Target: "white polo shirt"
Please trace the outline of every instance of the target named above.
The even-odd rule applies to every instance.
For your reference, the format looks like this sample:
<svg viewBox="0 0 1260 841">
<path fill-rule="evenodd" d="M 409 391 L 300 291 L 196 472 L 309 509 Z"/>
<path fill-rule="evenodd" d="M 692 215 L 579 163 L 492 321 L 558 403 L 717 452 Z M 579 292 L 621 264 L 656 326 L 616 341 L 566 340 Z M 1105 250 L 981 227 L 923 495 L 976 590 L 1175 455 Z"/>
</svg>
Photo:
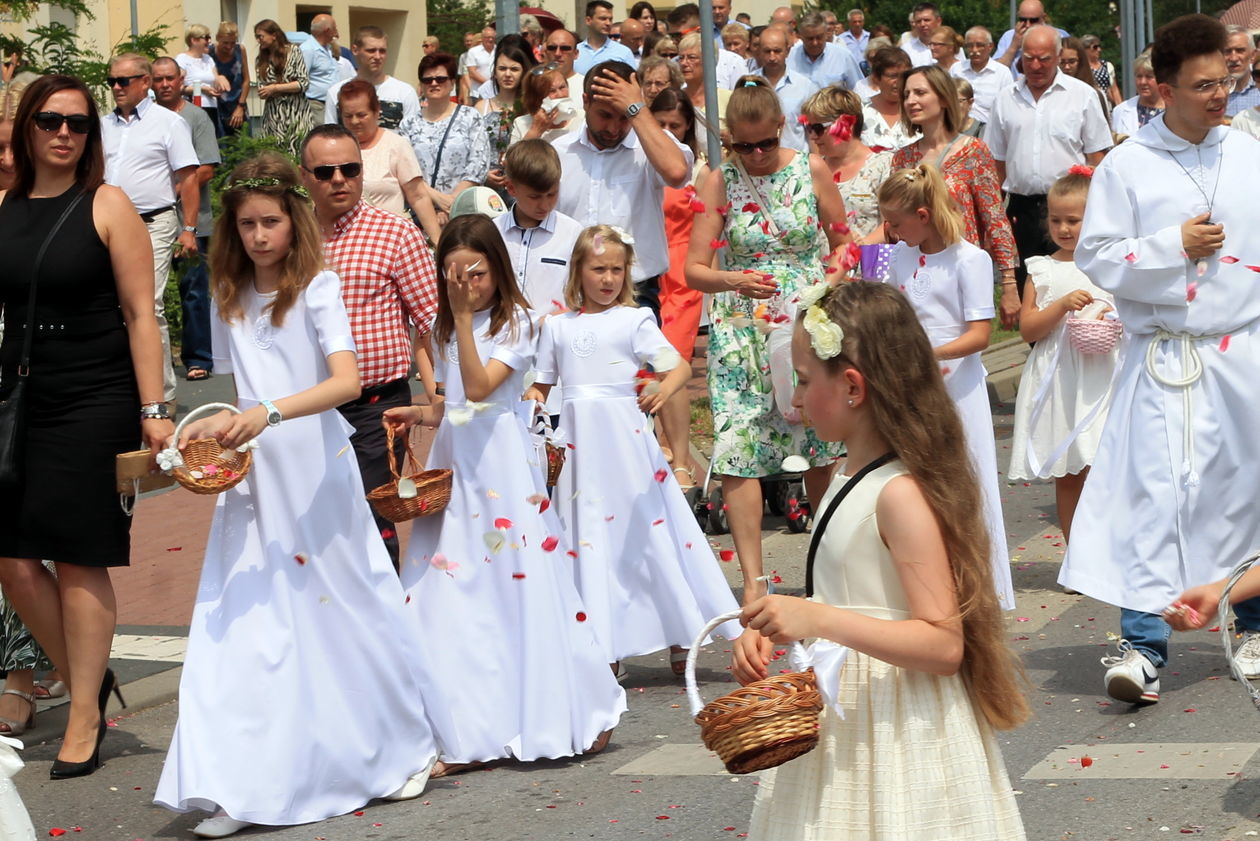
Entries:
<svg viewBox="0 0 1260 841">
<path fill-rule="evenodd" d="M 980 71 L 974 71 L 969 60 L 955 63 L 949 72 L 954 77 L 964 79 L 970 83 L 974 92 L 974 98 L 970 116 L 979 122 L 987 123 L 997 96 L 1002 90 L 1013 85 L 1014 80 L 1006 66 L 991 58 Z"/>
<path fill-rule="evenodd" d="M 466 68 L 476 67 L 486 81 L 490 79 L 492 75 L 494 56 L 493 50 L 487 50 L 480 43 L 466 52 Z"/>
<path fill-rule="evenodd" d="M 689 182 L 694 160 L 691 150 L 667 135 L 684 154 L 687 174 L 678 183 L 667 184 L 648 159 L 635 132 L 631 130 L 618 146 L 605 150 L 598 149 L 590 140 L 588 129 L 567 134 L 553 143 L 561 161 L 562 173 L 558 210 L 574 219 L 584 227 L 596 224 L 614 225 L 629 231 L 634 238 L 635 263 L 632 268 L 632 279 L 638 281 L 663 274 L 669 267 L 668 245 L 664 228 L 664 188 L 668 185 L 680 190 Z"/>
<path fill-rule="evenodd" d="M 496 218 L 494 223 L 501 233 L 511 260 L 517 283 L 532 308 L 541 314 L 546 314 L 564 306 L 564 290 L 568 280 L 572 250 L 583 225 L 567 215 L 554 210 L 535 227 L 524 227 L 517 224 L 514 204 L 512 209 Z"/>
<path fill-rule="evenodd" d="M 1112 136 L 1096 91 L 1093 87 L 1057 71 L 1054 80 L 1039 99 L 1034 99 L 1024 78 L 999 93 L 983 136 L 995 159 L 1006 163 L 1006 179 L 1002 187 L 1008 192 L 1026 196 L 1046 194 L 1052 184 L 1072 166 L 1085 163 L 1085 155 L 1106 150 L 1112 146 Z"/>
<path fill-rule="evenodd" d="M 143 98 L 129 120 L 124 120 L 116 109 L 101 116 L 102 136 L 105 159 L 105 182 L 124 190 L 140 214 L 174 205 L 176 200 L 173 177 L 175 171 L 188 167 L 196 168 L 200 162 L 192 142 L 191 132 L 186 121 L 176 113 L 160 106 L 148 98 Z"/>
</svg>

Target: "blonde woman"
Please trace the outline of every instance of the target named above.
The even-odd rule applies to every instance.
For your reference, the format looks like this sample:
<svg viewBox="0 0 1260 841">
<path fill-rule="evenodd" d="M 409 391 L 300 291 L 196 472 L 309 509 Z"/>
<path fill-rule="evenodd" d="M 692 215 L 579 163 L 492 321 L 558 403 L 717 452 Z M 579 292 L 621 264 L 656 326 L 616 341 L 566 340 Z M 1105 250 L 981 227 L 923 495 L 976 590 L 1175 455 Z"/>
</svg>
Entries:
<svg viewBox="0 0 1260 841">
<path fill-rule="evenodd" d="M 219 123 L 218 111 L 219 97 L 230 90 L 230 85 L 227 79 L 218 71 L 215 60 L 210 54 L 211 31 L 203 24 L 192 24 L 186 28 L 185 39 L 187 51 L 176 56 L 175 61 L 184 73 L 184 97 L 205 110 L 214 125 Z"/>
</svg>

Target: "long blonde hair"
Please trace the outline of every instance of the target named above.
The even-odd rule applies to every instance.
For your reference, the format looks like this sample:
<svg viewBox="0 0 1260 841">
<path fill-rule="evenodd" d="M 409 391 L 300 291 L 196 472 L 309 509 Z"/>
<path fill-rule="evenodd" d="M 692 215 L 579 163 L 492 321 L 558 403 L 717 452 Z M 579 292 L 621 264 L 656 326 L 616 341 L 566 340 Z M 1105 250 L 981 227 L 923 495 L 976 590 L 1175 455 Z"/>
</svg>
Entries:
<svg viewBox="0 0 1260 841">
<path fill-rule="evenodd" d="M 1029 708 L 1022 688 L 1023 668 L 1007 643 L 1003 613 L 996 594 L 990 562 L 990 541 L 983 517 L 982 491 L 968 452 L 964 430 L 956 406 L 946 390 L 933 349 L 911 305 L 900 291 L 882 283 L 850 282 L 834 287 L 818 302 L 830 320 L 843 329 L 842 354 L 824 361 L 831 375 L 851 367 L 862 373 L 867 385 L 867 400 L 876 428 L 918 484 L 936 518 L 949 559 L 959 605 L 964 641 L 964 653 L 961 671 L 977 710 L 997 729 L 1013 729 L 1029 717 Z"/>
<path fill-rule="evenodd" d="M 297 170 L 288 159 L 276 152 L 265 151 L 237 166 L 231 174 L 221 197 L 222 210 L 215 222 L 216 236 L 212 237 L 209 252 L 210 286 L 221 320 L 231 323 L 244 315 L 243 296 L 253 285 L 255 275 L 254 264 L 245 249 L 237 229 L 237 213 L 248 196 L 259 194 L 275 198 L 291 223 L 290 249 L 285 258 L 276 295 L 266 309 L 274 326 L 281 326 L 285 316 L 312 278 L 326 267 L 322 239 L 311 202 L 300 183 Z"/>
<path fill-rule="evenodd" d="M 946 183 L 937 168 L 930 164 L 922 163 L 915 167 L 898 170 L 891 174 L 879 189 L 878 204 L 906 213 L 913 213 L 922 207 L 928 211 L 931 223 L 943 239 L 946 247 L 961 241 L 965 225 Z"/>
<path fill-rule="evenodd" d="M 569 274 L 564 291 L 565 306 L 576 311 L 586 305 L 581 279 L 582 266 L 591 254 L 596 252 L 596 237 L 600 238 L 599 248 L 610 244 L 623 248 L 625 274 L 622 288 L 615 302 L 618 306 L 632 306 L 634 302 L 633 282 L 631 278 L 631 269 L 634 259 L 634 251 L 632 245 L 624 241 L 619 231 L 611 226 L 600 224 L 585 228 L 577 238 L 571 255 Z"/>
</svg>

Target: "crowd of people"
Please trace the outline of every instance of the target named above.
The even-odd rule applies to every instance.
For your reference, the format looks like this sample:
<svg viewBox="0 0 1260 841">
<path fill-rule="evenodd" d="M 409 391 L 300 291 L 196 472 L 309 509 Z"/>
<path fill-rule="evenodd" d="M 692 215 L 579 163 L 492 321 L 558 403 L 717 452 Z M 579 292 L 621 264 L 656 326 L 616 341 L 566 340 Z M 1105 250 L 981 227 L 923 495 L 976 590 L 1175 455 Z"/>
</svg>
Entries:
<svg viewBox="0 0 1260 841">
<path fill-rule="evenodd" d="M 619 24 L 608 0 L 589 0 L 583 38 L 524 14 L 520 33 L 470 32 L 458 57 L 428 37 L 414 82 L 389 75 L 386 32 L 364 25 L 343 50 L 335 18 L 321 13 L 303 33 L 260 20 L 251 65 L 234 23 L 188 26 L 184 54 L 112 57 L 107 80 L 115 107 L 102 113 L 81 79 L 6 71 L 0 83 L 0 248 L 13 259 L 0 281 L 0 590 L 0 735 L 19 736 L 33 724 L 37 697 L 71 697 L 53 780 L 95 773 L 117 680 L 107 664 L 117 612 L 108 570 L 129 564 L 131 519 L 115 488 L 115 457 L 142 442 L 165 469 L 180 468 L 189 440 L 216 438 L 225 449 L 256 446 L 249 475 L 220 498 L 204 559 L 181 683 L 180 713 L 154 801 L 176 811 L 208 811 L 195 834 L 223 838 L 251 825 L 295 825 L 422 793 L 430 779 L 493 763 L 598 753 L 627 709 L 622 659 L 665 650 L 676 676 L 709 619 L 742 608 L 717 634 L 735 641 L 731 671 L 744 684 L 766 678 L 774 644 L 804 639 L 851 650 L 825 694 L 820 748 L 761 777 L 751 837 L 1022 839 L 1025 835 L 994 733 L 1029 717 L 1002 622 L 1015 600 L 983 354 L 997 322 L 1033 345 L 1018 392 L 1009 479 L 1052 480 L 1067 548 L 1059 583 L 1120 608 L 1118 653 L 1103 658 L 1105 692 L 1124 703 L 1155 704 L 1171 631 L 1205 626 L 1226 573 L 1260 539 L 1253 425 L 1260 326 L 1247 233 L 1248 200 L 1259 192 L 1260 78 L 1252 34 L 1198 14 L 1167 22 L 1130 69 L 1103 60 L 1098 37 L 1056 29 L 1040 0 L 1022 0 L 1014 30 L 946 25 L 936 4 L 915 4 L 903 36 L 851 13 L 776 11 L 764 27 L 714 0 L 712 33 L 689 2 L 661 17 L 640 1 Z M 804 598 L 772 593 L 761 557 L 764 477 L 800 472 L 814 518 Z M 738 602 L 683 493 L 697 484 L 686 384 L 703 345 L 713 423 L 712 472 L 723 493 L 741 577 Z M 452 469 L 449 501 L 403 526 L 368 505 L 364 492 L 389 483 L 415 425 L 437 428 L 427 466 Z M 183 376 L 233 378 L 236 406 L 174 431 L 176 375 L 163 299 L 174 261 L 180 273 Z M 1237 587 L 1238 666 L 1260 679 L 1260 572 Z M 210 193 L 224 137 L 247 130 L 277 142 L 227 175 L 213 219 Z M 253 701 L 260 693 L 305 715 L 265 722 Z M 1122 99 L 1117 74 L 1128 71 L 1138 95 Z M 710 71 L 719 89 L 715 114 L 703 91 Z M 568 455 L 553 477 L 547 447 Z"/>
</svg>

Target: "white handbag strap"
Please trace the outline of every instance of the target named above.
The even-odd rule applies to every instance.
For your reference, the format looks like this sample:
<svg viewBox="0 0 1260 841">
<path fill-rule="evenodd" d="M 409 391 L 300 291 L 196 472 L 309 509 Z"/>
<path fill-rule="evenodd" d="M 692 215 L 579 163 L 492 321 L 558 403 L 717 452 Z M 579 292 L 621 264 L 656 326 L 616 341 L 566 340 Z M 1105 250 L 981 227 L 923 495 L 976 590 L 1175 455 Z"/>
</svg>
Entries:
<svg viewBox="0 0 1260 841">
<path fill-rule="evenodd" d="M 740 160 L 736 157 L 734 165 L 744 184 L 756 200 L 761 209 L 768 233 L 777 239 L 780 235 L 780 231 L 769 211 L 769 206 L 760 191 L 750 177 Z"/>
</svg>

